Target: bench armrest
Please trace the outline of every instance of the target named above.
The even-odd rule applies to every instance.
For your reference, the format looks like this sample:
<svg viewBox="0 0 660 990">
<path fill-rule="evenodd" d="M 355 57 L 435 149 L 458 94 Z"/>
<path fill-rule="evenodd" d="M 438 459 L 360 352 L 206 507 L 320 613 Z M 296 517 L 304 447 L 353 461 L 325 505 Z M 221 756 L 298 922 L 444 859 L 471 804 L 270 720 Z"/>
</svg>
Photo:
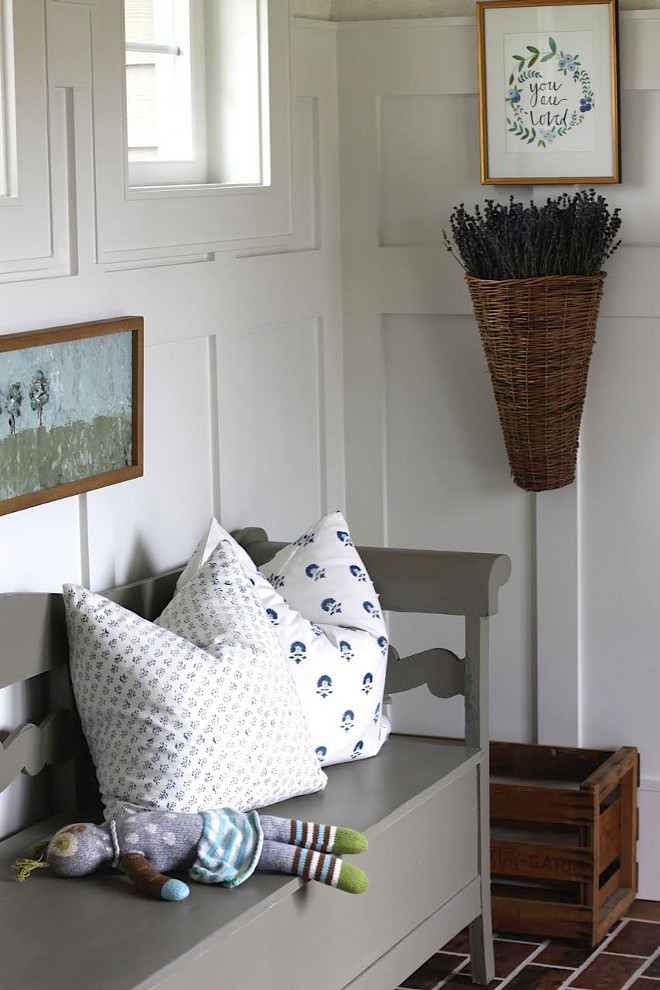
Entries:
<svg viewBox="0 0 660 990">
<path fill-rule="evenodd" d="M 507 555 L 364 547 L 357 547 L 358 551 L 379 595 L 382 608 L 391 611 L 486 617 L 497 613 L 499 588 L 509 579 L 512 563 Z M 233 534 L 257 565 L 261 566 L 274 556 L 285 544 L 269 541 L 264 529 L 248 528 Z"/>
</svg>

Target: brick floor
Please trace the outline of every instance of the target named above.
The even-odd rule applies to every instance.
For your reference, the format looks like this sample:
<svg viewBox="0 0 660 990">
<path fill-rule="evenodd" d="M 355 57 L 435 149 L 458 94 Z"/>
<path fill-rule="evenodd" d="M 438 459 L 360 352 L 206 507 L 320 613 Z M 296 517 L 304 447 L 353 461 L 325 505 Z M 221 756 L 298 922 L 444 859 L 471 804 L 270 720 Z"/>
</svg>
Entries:
<svg viewBox="0 0 660 990">
<path fill-rule="evenodd" d="M 495 978 L 485 990 L 602 990 L 660 990 L 660 903 L 638 900 L 630 910 L 630 915 L 616 924 L 601 944 L 594 949 L 585 948 L 577 943 L 551 939 L 543 940 L 536 937 L 495 935 L 494 949 L 496 965 Z M 413 974 L 401 983 L 399 990 L 456 990 L 474 986 L 470 979 L 469 934 L 465 931 L 454 938 Z"/>
</svg>

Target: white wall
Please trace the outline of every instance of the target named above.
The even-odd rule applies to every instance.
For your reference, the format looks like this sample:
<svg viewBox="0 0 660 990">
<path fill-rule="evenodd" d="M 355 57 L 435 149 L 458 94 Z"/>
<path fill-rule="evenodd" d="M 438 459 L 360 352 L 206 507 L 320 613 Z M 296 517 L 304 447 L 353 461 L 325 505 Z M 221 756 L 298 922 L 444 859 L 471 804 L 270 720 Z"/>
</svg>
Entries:
<svg viewBox="0 0 660 990">
<path fill-rule="evenodd" d="M 454 205 L 476 203 L 488 196 L 542 199 L 558 189 L 480 186 L 475 18 L 368 20 L 341 24 L 339 35 L 340 129 L 345 341 L 347 508 L 359 541 L 509 553 L 514 569 L 492 624 L 491 685 L 492 738 L 595 747 L 639 746 L 642 766 L 641 896 L 660 897 L 660 734 L 657 710 L 660 696 L 657 497 L 660 481 L 658 370 L 660 351 L 658 135 L 660 131 L 659 13 L 629 12 L 621 17 L 623 184 L 600 190 L 624 211 L 624 245 L 612 260 L 588 390 L 578 483 L 556 492 L 526 495 L 512 484 L 485 363 L 460 269 L 442 247 L 441 232 Z M 459 711 L 452 702 L 442 717 L 421 688 L 395 707 L 396 729 L 452 733 L 460 727 Z M 433 619 L 412 625 L 398 617 L 395 628 L 404 646 L 420 649 L 437 643 L 440 630 L 461 649 L 459 628 Z M 383 2 L 334 5 L 334 14 L 360 8 L 368 17 L 396 6 Z M 420 12 L 424 4 L 398 4 L 398 12 Z"/>
<path fill-rule="evenodd" d="M 149 248 L 125 251 L 109 200 L 123 195 L 101 181 L 122 151 L 108 144 L 116 116 L 121 50 L 108 49 L 105 19 L 117 8 L 116 1 L 62 3 L 57 0 L 22 0 L 17 4 L 18 64 L 29 79 L 20 124 L 32 144 L 30 156 L 23 147 L 19 177 L 20 207 L 0 207 L 0 332 L 20 331 L 125 314 L 145 316 L 145 474 L 138 480 L 0 517 L 0 591 L 59 590 L 63 581 L 81 581 L 98 590 L 185 562 L 213 512 L 229 527 L 264 524 L 276 536 L 294 538 L 300 529 L 344 500 L 341 316 L 339 277 L 335 28 L 321 23 L 291 27 L 285 16 L 286 36 L 279 41 L 280 78 L 272 97 L 281 119 L 291 104 L 291 128 L 275 138 L 292 150 L 292 174 L 281 177 L 275 210 L 231 196 L 231 224 L 253 234 L 255 224 L 283 214 L 289 231 L 225 247 L 226 228 L 218 223 L 211 248 L 205 231 L 171 229 L 161 221 L 172 200 L 121 200 L 134 238 L 146 202 L 156 219 L 143 228 Z M 39 718 L 39 699 L 22 691 L 0 692 L 0 733 L 24 718 Z M 0 799 L 0 834 L 15 830 L 23 819 L 31 782 L 21 777 Z M 7 219 L 19 211 L 23 242 L 8 235 Z"/>
<path fill-rule="evenodd" d="M 81 580 L 98 589 L 183 562 L 213 511 L 230 527 L 257 523 L 286 538 L 326 509 L 345 504 L 357 539 L 368 542 L 508 552 L 515 567 L 492 626 L 492 734 L 504 739 L 607 746 L 638 744 L 642 755 L 641 894 L 660 898 L 660 736 L 653 710 L 660 691 L 657 607 L 658 390 L 654 386 L 660 325 L 657 143 L 660 124 L 657 16 L 630 13 L 622 18 L 624 182 L 606 193 L 625 210 L 625 247 L 612 261 L 590 380 L 577 485 L 554 493 L 527 496 L 512 485 L 467 293 L 438 236 L 455 202 L 480 200 L 474 25 L 472 18 L 374 21 L 449 11 L 447 0 L 295 0 L 291 7 L 310 18 L 367 19 L 362 23 L 297 22 L 291 40 L 280 38 L 281 65 L 275 95 L 280 115 L 291 90 L 291 142 L 285 125 L 279 151 L 291 148 L 292 180 L 284 168 L 270 212 L 239 207 L 196 246 L 194 216 L 179 244 L 161 227 L 167 204 L 150 213 L 140 229 L 152 238 L 146 248 L 123 243 L 114 223 L 116 144 L 118 86 L 101 21 L 117 0 L 20 0 L 19 33 L 23 158 L 21 211 L 0 210 L 0 333 L 130 313 L 143 314 L 146 328 L 145 478 L 0 518 L 0 591 L 58 589 L 63 580 Z M 398 727 L 421 731 L 456 732 L 461 714 L 452 703 L 440 719 L 419 690 L 398 708 Z M 399 618 L 394 632 L 404 647 L 421 648 L 442 639 L 461 651 L 461 628 L 429 617 L 413 625 Z M 0 693 L 0 732 L 41 711 L 39 692 Z M 20 779 L 0 801 L 0 834 L 18 827 L 25 812 L 30 780 Z M 337 184 L 341 174 L 345 339 L 343 356 Z M 336 40 L 339 44 L 341 166 L 338 170 Z M 270 235 L 240 242 L 240 234 L 269 219 Z M 526 187 L 510 191 L 522 196 L 547 194 Z M 346 404 L 342 397 L 342 360 L 345 364 Z"/>
</svg>

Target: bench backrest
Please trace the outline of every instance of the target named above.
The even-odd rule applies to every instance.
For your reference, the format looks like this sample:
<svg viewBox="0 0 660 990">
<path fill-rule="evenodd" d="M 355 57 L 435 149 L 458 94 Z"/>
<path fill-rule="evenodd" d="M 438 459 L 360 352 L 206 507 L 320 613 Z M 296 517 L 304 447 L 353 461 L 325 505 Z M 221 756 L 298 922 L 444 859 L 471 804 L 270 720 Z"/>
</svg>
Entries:
<svg viewBox="0 0 660 990">
<path fill-rule="evenodd" d="M 25 702 L 34 721 L 25 721 L 9 732 L 0 747 L 0 794 L 21 772 L 32 777 L 23 826 L 51 816 L 102 818 L 97 784 L 77 717 L 69 680 L 66 629 L 62 595 L 51 593 L 0 595 L 0 689 L 22 683 Z M 387 693 L 410 689 L 425 682 L 439 698 L 462 693 L 466 698 L 466 739 L 469 745 L 486 747 L 487 683 L 484 678 L 487 656 L 487 619 L 497 611 L 497 593 L 510 574 L 510 559 L 502 555 L 367 548 L 357 548 L 379 592 L 382 608 L 389 611 L 422 612 L 465 616 L 466 626 L 466 656 L 463 660 L 447 650 L 433 649 L 402 661 L 392 649 L 388 666 Z M 175 570 L 104 593 L 114 601 L 150 620 L 158 616 L 172 597 L 180 570 Z M 285 544 L 269 542 L 263 529 L 246 529 L 235 535 L 259 566 Z"/>
</svg>

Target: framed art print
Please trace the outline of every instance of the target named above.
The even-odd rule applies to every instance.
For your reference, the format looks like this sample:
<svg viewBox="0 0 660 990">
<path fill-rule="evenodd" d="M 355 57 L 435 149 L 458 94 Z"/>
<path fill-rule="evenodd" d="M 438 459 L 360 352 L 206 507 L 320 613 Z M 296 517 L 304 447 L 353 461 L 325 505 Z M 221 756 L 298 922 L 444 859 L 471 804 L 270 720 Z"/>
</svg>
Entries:
<svg viewBox="0 0 660 990">
<path fill-rule="evenodd" d="M 141 476 L 143 472 L 142 449 L 143 427 L 143 318 L 128 317 L 0 336 L 0 515 Z"/>
<path fill-rule="evenodd" d="M 620 182 L 616 0 L 479 0 L 477 7 L 481 157 L 481 184 L 612 183 Z"/>
</svg>

